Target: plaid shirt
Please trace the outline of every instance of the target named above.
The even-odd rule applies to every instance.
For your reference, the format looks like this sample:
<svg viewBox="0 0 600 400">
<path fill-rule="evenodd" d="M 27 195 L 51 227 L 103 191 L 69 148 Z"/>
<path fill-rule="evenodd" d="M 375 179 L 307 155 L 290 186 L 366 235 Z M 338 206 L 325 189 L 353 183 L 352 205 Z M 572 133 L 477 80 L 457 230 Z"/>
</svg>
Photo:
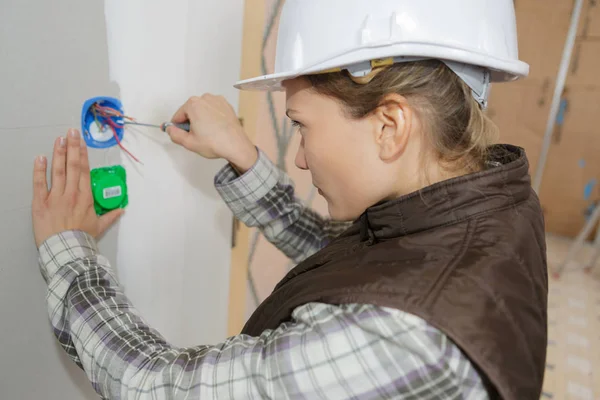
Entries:
<svg viewBox="0 0 600 400">
<path fill-rule="evenodd" d="M 125 295 L 108 260 L 99 253 L 95 240 L 82 231 L 65 231 L 50 238 L 39 247 L 41 273 L 48 285 L 48 310 L 55 335 L 66 352 L 86 373 L 96 391 L 105 398 L 114 399 L 294 399 L 298 398 L 315 399 L 484 399 L 487 395 L 479 375 L 464 354 L 441 332 L 415 316 L 394 309 L 357 304 L 335 305 L 309 303 L 297 308 L 290 321 L 257 337 L 238 335 L 217 344 L 183 348 L 172 346 L 154 329 L 147 324 Z M 303 207 L 294 199 L 292 182 L 261 153 L 257 164 L 241 178 L 227 165 L 216 178 L 216 186 L 236 215 L 250 225 L 259 226 L 268 238 L 297 261 L 325 245 L 344 225 L 327 222 Z"/>
</svg>

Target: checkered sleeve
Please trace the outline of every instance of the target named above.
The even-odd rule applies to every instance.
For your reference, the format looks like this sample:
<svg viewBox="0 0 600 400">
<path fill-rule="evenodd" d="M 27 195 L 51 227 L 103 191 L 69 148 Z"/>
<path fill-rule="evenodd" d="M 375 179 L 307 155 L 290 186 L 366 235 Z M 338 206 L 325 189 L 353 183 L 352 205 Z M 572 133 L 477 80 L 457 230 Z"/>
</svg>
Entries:
<svg viewBox="0 0 600 400">
<path fill-rule="evenodd" d="M 439 331 L 412 315 L 396 310 L 367 305 L 348 304 L 339 306 L 310 302 L 294 310 L 291 320 L 272 330 L 265 330 L 258 338 L 240 334 L 213 346 L 203 345 L 186 348 L 171 346 L 154 328 L 148 326 L 124 294 L 107 260 L 97 252 L 94 239 L 79 231 L 67 231 L 49 238 L 40 248 L 40 267 L 48 286 L 48 310 L 55 335 L 73 358 L 78 360 L 97 393 L 108 399 L 298 399 L 482 399 L 487 398 L 480 377 L 462 352 Z"/>
<path fill-rule="evenodd" d="M 263 151 L 259 150 L 259 157 L 254 166 L 244 174 L 240 176 L 231 165 L 226 165 L 215 177 L 215 186 L 218 192 L 237 218 L 250 227 L 257 227 L 264 234 L 265 238 L 292 260 L 298 263 L 326 246 L 328 242 L 348 228 L 349 223 L 324 218 L 310 208 L 305 206 L 295 195 L 294 185 L 288 175 L 272 163 Z"/>
</svg>

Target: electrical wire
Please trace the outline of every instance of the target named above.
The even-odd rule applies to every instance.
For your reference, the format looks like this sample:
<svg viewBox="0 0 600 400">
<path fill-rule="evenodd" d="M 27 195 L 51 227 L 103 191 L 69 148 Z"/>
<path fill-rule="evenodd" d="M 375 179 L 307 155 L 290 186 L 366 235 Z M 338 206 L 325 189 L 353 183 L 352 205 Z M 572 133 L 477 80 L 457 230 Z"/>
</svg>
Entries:
<svg viewBox="0 0 600 400">
<path fill-rule="evenodd" d="M 117 129 L 119 128 L 123 129 L 125 125 L 124 120 L 135 121 L 135 119 L 125 115 L 119 111 L 111 107 L 103 106 L 97 102 L 91 105 L 91 111 L 94 117 L 94 120 L 101 132 L 104 132 L 108 126 L 113 131 L 113 135 L 119 147 L 137 162 L 143 165 L 143 163 L 124 147 L 117 134 Z"/>
<path fill-rule="evenodd" d="M 119 146 L 124 151 L 137 162 L 141 164 L 144 164 L 138 159 L 130 152 L 123 146 L 119 138 L 118 137 L 116 129 L 120 127 L 119 125 L 112 121 L 112 119 L 108 119 L 106 120 L 113 132 L 113 135 Z"/>
</svg>

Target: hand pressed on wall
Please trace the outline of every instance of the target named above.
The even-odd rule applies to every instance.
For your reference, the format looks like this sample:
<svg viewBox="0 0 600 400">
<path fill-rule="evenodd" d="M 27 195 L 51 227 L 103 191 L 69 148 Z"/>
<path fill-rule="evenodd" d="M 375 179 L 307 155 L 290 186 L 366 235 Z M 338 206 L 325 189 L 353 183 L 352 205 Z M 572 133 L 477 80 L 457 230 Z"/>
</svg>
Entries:
<svg viewBox="0 0 600 400">
<path fill-rule="evenodd" d="M 123 214 L 123 210 L 119 209 L 98 217 L 94 208 L 90 177 L 90 169 L 87 148 L 78 131 L 70 130 L 66 138 L 60 137 L 55 141 L 51 169 L 51 186 L 49 190 L 46 177 L 47 159 L 43 156 L 37 157 L 34 164 L 32 214 L 33 227 L 35 240 L 38 247 L 47 239 L 56 234 L 69 230 L 81 230 L 97 238 L 101 235 Z"/>
</svg>

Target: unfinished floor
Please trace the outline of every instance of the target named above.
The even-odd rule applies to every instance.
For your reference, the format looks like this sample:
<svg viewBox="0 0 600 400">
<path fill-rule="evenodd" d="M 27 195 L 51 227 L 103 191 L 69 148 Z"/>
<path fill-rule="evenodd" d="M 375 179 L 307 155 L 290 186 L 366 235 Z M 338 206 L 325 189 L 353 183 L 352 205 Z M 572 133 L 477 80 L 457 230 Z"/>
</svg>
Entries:
<svg viewBox="0 0 600 400">
<path fill-rule="evenodd" d="M 547 362 L 544 389 L 542 399 L 600 399 L 600 265 L 596 265 L 588 274 L 583 268 L 590 260 L 592 253 L 592 245 L 587 245 L 578 255 L 576 260 L 571 261 L 558 279 L 550 277 L 549 286 L 549 326 Z M 549 234 L 547 238 L 548 252 L 548 264 L 550 271 L 562 262 L 572 241 Z"/>
</svg>

